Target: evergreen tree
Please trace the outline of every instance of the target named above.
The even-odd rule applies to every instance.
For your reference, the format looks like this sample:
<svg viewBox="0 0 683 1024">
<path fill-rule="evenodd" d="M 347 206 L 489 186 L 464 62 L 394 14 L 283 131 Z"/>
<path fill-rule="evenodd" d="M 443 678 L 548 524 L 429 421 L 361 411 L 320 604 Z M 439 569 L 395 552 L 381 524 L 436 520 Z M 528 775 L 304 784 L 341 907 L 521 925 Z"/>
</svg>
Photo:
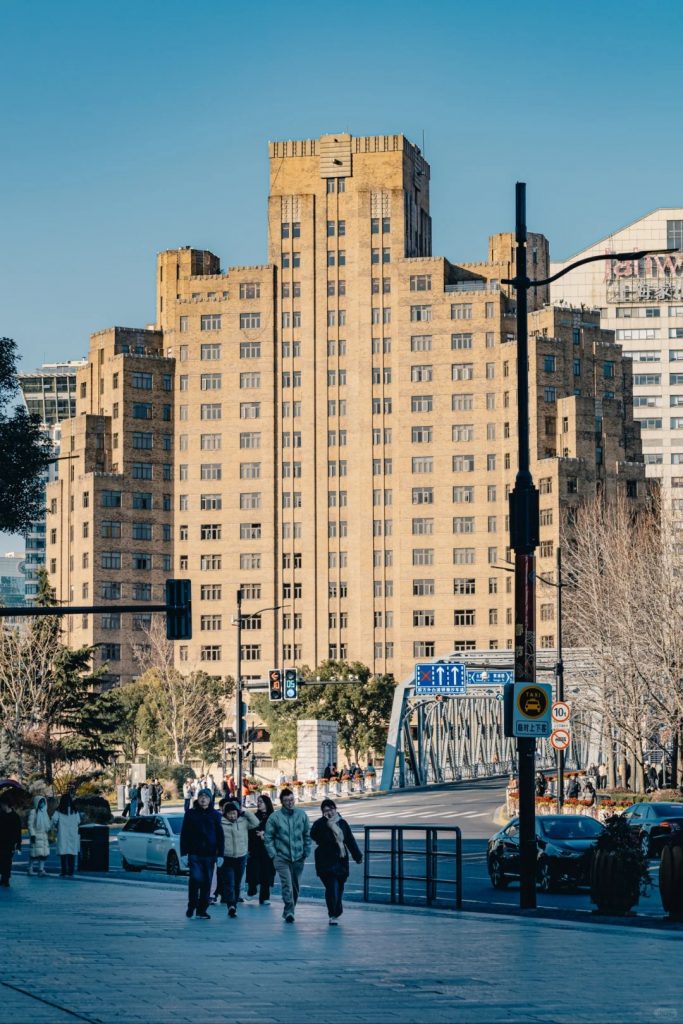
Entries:
<svg viewBox="0 0 683 1024">
<path fill-rule="evenodd" d="M 34 520 L 39 518 L 44 508 L 44 490 L 43 475 L 54 455 L 52 445 L 37 416 L 30 416 L 24 407 L 15 404 L 18 388 L 16 369 L 17 350 L 15 342 L 8 338 L 0 338 L 0 530 L 8 532 L 25 532 Z"/>
</svg>

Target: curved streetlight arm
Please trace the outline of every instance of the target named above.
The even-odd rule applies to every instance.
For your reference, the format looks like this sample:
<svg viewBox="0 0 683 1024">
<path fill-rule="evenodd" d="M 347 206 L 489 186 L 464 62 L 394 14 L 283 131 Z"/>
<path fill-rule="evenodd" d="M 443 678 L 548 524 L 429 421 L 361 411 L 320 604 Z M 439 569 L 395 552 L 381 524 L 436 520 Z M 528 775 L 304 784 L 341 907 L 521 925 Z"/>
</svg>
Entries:
<svg viewBox="0 0 683 1024">
<path fill-rule="evenodd" d="M 622 253 L 607 253 L 584 258 L 569 265 L 550 277 L 543 279 L 528 279 L 520 281 L 517 277 L 510 279 L 501 279 L 501 283 L 516 287 L 520 286 L 525 288 L 542 286 L 552 283 L 576 268 L 589 263 L 599 261 L 613 260 L 624 261 L 629 259 L 638 260 L 650 255 L 661 255 L 681 252 L 679 248 L 667 248 L 663 249 L 653 249 Z"/>
</svg>

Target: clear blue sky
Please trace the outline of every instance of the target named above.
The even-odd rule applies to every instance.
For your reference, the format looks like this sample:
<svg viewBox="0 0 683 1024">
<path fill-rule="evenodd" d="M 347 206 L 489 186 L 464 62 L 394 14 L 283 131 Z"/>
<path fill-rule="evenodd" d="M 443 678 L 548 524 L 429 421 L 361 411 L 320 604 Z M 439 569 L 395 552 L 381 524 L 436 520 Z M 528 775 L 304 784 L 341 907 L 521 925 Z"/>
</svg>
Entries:
<svg viewBox="0 0 683 1024">
<path fill-rule="evenodd" d="M 354 134 L 403 133 L 424 147 L 432 168 L 434 251 L 457 261 L 482 258 L 488 233 L 512 229 L 514 180 L 528 181 L 529 227 L 547 233 L 555 257 L 564 257 L 659 205 L 683 205 L 683 140 L 680 97 L 682 5 L 677 2 L 642 4 L 642 0 L 557 2 L 338 0 L 334 3 L 221 0 L 201 4 L 175 0 L 0 0 L 2 127 L 1 181 L 0 332 L 17 339 L 24 368 L 85 353 L 89 332 L 115 324 L 141 326 L 153 319 L 155 252 L 185 243 L 214 250 L 225 265 L 264 262 L 268 139 L 307 137 L 345 129 Z"/>
</svg>

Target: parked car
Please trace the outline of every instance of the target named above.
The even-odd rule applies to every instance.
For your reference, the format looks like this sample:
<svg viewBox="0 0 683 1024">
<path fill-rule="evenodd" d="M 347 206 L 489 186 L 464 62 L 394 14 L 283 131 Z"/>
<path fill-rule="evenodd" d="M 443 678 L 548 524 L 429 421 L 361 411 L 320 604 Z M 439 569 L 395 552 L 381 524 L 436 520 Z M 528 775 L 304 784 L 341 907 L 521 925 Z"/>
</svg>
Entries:
<svg viewBox="0 0 683 1024">
<path fill-rule="evenodd" d="M 589 884 L 590 868 L 593 847 L 604 826 L 593 818 L 583 815 L 545 815 L 536 817 L 537 883 L 540 891 L 549 892 L 561 885 L 576 886 Z M 515 817 L 489 840 L 487 850 L 487 867 L 493 887 L 499 889 L 504 888 L 511 880 L 520 878 L 519 817 Z"/>
<path fill-rule="evenodd" d="M 643 854 L 648 857 L 660 854 L 664 845 L 674 836 L 683 832 L 683 803 L 657 802 L 653 801 L 634 804 L 623 812 L 621 816 L 628 821 L 630 827 L 638 834 Z"/>
<path fill-rule="evenodd" d="M 161 870 L 170 875 L 178 875 L 189 870 L 186 857 L 180 856 L 180 835 L 184 814 L 168 814 L 137 816 L 128 820 L 118 836 L 118 843 L 124 870 L 138 872 L 144 869 Z"/>
</svg>

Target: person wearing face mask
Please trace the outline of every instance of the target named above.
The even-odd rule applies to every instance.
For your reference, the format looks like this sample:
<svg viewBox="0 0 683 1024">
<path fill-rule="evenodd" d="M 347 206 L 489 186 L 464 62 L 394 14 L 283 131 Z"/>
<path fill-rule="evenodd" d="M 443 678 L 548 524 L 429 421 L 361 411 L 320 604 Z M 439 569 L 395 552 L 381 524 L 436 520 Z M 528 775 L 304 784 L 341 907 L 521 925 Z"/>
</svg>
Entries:
<svg viewBox="0 0 683 1024">
<path fill-rule="evenodd" d="M 294 805 L 294 795 L 291 789 L 285 787 L 280 794 L 281 807 L 269 817 L 265 827 L 264 840 L 266 851 L 273 861 L 280 880 L 284 905 L 283 917 L 288 925 L 295 922 L 295 909 L 299 893 L 300 879 L 306 859 L 311 850 L 310 824 L 307 814 L 303 809 Z"/>
<path fill-rule="evenodd" d="M 333 799 L 324 799 L 321 805 L 322 817 L 315 822 L 311 829 L 311 838 L 317 845 L 315 856 L 316 873 L 323 883 L 329 918 L 329 925 L 336 926 L 343 911 L 342 899 L 345 883 L 349 875 L 349 853 L 359 865 L 363 858 L 349 825 L 339 814 Z"/>
</svg>

